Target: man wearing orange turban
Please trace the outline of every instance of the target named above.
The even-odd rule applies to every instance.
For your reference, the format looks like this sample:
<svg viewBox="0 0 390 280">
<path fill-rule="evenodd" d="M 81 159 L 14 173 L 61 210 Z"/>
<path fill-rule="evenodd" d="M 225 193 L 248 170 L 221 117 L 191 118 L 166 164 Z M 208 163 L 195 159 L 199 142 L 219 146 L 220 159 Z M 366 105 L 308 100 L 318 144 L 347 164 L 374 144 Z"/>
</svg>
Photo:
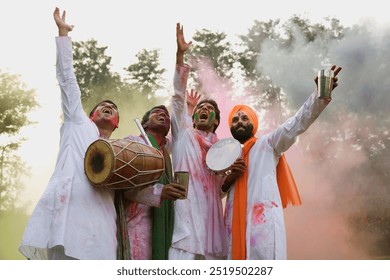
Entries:
<svg viewBox="0 0 390 280">
<path fill-rule="evenodd" d="M 316 90 L 293 117 L 289 118 L 286 122 L 271 132 L 258 138 L 255 136 L 258 129 L 258 118 L 255 111 L 247 105 L 235 105 L 229 115 L 228 121 L 232 135 L 243 145 L 242 156 L 231 167 L 233 172 L 227 177 L 222 189 L 228 193 L 225 210 L 225 221 L 227 229 L 229 249 L 228 259 L 287 259 L 287 252 L 286 237 L 283 210 L 288 204 L 300 205 L 301 201 L 293 177 L 283 154 L 295 141 L 297 136 L 306 131 L 328 104 L 330 100 L 320 99 Z M 330 68 L 334 71 L 333 90 L 337 85 L 337 75 L 342 69 L 334 65 Z"/>
</svg>

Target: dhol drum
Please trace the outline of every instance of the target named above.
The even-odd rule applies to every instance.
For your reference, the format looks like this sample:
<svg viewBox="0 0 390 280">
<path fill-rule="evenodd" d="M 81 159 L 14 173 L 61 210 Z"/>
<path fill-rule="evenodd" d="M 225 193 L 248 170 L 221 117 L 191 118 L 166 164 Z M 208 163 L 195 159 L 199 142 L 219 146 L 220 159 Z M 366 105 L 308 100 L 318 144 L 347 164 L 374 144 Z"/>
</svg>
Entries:
<svg viewBox="0 0 390 280">
<path fill-rule="evenodd" d="M 216 174 L 221 176 L 225 176 L 230 175 L 231 171 L 230 166 L 240 157 L 242 152 L 242 148 L 241 143 L 237 140 L 233 138 L 225 138 L 227 139 L 222 139 L 218 141 L 212 145 L 207 153 L 206 158 L 206 163 L 208 168 Z"/>
<path fill-rule="evenodd" d="M 111 189 L 128 189 L 151 184 L 157 182 L 163 174 L 164 168 L 164 156 L 156 149 L 144 144 L 129 140 L 121 139 L 113 139 L 107 140 L 99 139 L 91 144 L 88 148 L 85 155 L 84 164 L 85 173 L 92 186 Z"/>
</svg>

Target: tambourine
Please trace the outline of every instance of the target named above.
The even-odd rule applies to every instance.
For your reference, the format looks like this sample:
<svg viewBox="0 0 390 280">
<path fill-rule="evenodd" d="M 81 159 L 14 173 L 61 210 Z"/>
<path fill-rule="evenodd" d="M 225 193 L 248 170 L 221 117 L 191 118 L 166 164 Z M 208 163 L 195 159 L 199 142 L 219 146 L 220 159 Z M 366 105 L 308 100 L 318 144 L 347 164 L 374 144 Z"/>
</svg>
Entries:
<svg viewBox="0 0 390 280">
<path fill-rule="evenodd" d="M 207 153 L 206 158 L 206 165 L 211 171 L 217 175 L 222 176 L 226 176 L 231 174 L 231 167 L 234 162 L 241 156 L 242 152 L 242 147 L 241 143 L 237 140 L 233 138 L 225 138 L 227 139 L 222 139 L 218 141 L 212 145 Z"/>
</svg>

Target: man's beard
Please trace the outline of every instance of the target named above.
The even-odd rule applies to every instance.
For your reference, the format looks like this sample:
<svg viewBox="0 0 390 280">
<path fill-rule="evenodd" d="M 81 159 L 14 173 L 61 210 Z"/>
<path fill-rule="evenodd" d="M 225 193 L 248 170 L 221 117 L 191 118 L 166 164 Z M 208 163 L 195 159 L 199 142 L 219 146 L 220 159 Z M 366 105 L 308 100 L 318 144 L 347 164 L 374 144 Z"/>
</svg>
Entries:
<svg viewBox="0 0 390 280">
<path fill-rule="evenodd" d="M 249 138 L 251 138 L 253 134 L 252 135 L 253 130 L 253 126 L 254 125 L 250 124 L 247 126 L 240 126 L 233 128 L 232 126 L 230 129 L 232 136 L 237 140 L 242 143 L 246 142 Z M 238 131 L 237 129 L 242 127 L 245 130 L 240 130 Z"/>
<path fill-rule="evenodd" d="M 170 129 L 170 122 L 169 124 L 165 124 L 149 123 L 149 125 L 147 127 L 148 130 L 153 131 L 162 135 L 165 136 L 167 135 Z"/>
</svg>

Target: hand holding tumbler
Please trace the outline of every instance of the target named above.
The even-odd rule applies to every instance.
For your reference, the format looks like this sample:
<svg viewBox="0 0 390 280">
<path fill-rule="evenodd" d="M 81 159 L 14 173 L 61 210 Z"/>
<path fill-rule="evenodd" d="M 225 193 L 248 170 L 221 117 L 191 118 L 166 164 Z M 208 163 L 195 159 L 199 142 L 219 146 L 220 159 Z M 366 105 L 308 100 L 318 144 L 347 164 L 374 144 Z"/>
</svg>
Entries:
<svg viewBox="0 0 390 280">
<path fill-rule="evenodd" d="M 174 182 L 181 185 L 185 187 L 186 193 L 185 197 L 181 199 L 186 199 L 188 194 L 189 175 L 189 172 L 185 171 L 176 171 L 174 174 Z"/>
</svg>

